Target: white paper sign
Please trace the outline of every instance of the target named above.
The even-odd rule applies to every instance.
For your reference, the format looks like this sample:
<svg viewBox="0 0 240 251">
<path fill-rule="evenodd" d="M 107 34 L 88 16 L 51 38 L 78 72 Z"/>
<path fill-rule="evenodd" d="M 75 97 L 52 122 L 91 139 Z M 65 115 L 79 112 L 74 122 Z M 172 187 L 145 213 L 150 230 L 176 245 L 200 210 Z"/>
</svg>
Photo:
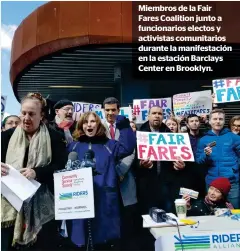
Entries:
<svg viewBox="0 0 240 251">
<path fill-rule="evenodd" d="M 215 95 L 214 103 L 222 103 L 235 102 L 240 101 L 240 77 L 238 78 L 233 78 L 221 79 L 213 80 L 212 83 L 213 87 L 213 91 Z"/>
<path fill-rule="evenodd" d="M 170 115 L 172 111 L 172 105 L 171 98 L 160 98 L 156 99 L 137 99 L 133 100 L 133 114 L 135 114 L 136 118 L 136 119 L 135 123 L 140 124 L 141 124 L 147 121 L 148 119 L 148 113 L 150 108 L 154 106 L 157 106 L 162 108 L 163 112 L 163 119 L 167 119 Z"/>
<path fill-rule="evenodd" d="M 83 102 L 73 102 L 74 107 L 73 120 L 77 121 L 81 118 L 79 117 L 84 113 L 91 111 L 95 111 L 101 109 L 102 106 L 99 104 L 95 104 Z"/>
<path fill-rule="evenodd" d="M 17 211 L 20 211 L 23 203 L 29 201 L 36 192 L 40 186 L 41 184 L 38 182 L 34 180 L 30 180 L 23 176 L 19 171 L 12 167 L 12 166 L 8 165 L 9 167 L 9 174 L 1 177 L 1 193 L 11 204 Z"/>
<path fill-rule="evenodd" d="M 55 208 L 55 220 L 63 220 L 91 218 L 95 218 L 93 185 L 92 168 L 83 168 L 81 169 L 57 173 L 54 174 Z"/>
<path fill-rule="evenodd" d="M 145 159 L 143 160 L 149 159 L 153 161 L 176 161 L 179 157 L 183 161 L 194 161 L 194 156 L 192 150 L 188 133 L 167 133 L 147 132 L 143 132 L 137 131 L 137 143 L 138 159 Z"/>
<path fill-rule="evenodd" d="M 132 121 L 132 111 L 131 107 L 121 107 L 119 112 L 119 116 L 120 115 L 124 116 L 130 120 L 128 121 Z M 103 109 L 100 109 L 95 111 L 96 113 L 100 118 L 103 123 L 105 120 L 105 116 L 104 111 Z"/>
<path fill-rule="evenodd" d="M 175 116 L 186 116 L 190 114 L 203 115 L 209 115 L 212 109 L 212 101 L 211 92 L 212 91 L 209 90 L 205 91 L 193 92 L 177 94 L 173 96 L 173 107 Z"/>
</svg>

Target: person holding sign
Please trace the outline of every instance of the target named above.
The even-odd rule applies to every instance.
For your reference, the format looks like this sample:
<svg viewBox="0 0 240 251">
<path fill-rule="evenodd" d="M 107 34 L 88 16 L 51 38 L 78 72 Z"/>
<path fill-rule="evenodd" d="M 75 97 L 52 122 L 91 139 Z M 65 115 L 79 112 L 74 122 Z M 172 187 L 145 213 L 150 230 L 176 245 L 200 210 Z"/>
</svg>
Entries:
<svg viewBox="0 0 240 251">
<path fill-rule="evenodd" d="M 42 121 L 44 117 L 44 110 L 46 103 L 45 99 L 38 93 L 30 93 L 21 100 L 21 124 L 16 128 L 2 132 L 1 137 L 1 168 L 1 175 L 9 175 L 8 172 L 7 164 L 15 168 L 24 176 L 29 179 L 34 179 L 41 183 L 40 187 L 29 202 L 24 202 L 21 211 L 17 212 L 13 206 L 7 201 L 5 197 L 1 196 L 1 223 L 2 245 L 1 250 L 8 250 L 12 248 L 11 245 L 25 247 L 32 245 L 38 250 L 47 250 L 45 249 L 55 250 L 57 246 L 57 226 L 54 217 L 53 177 L 54 170 L 63 169 L 67 159 L 67 153 L 64 142 L 62 140 L 60 135 L 53 130 L 47 127 Z"/>
<path fill-rule="evenodd" d="M 214 109 L 210 114 L 209 118 L 209 122 L 211 126 L 211 130 L 208 131 L 205 136 L 200 139 L 197 150 L 196 157 L 196 162 L 199 164 L 204 164 L 207 170 L 206 183 L 208 187 L 212 181 L 220 176 L 228 178 L 231 183 L 231 189 L 228 195 L 228 199 L 236 209 L 240 207 L 240 196 L 239 177 L 239 173 L 240 143 L 240 137 L 232 132 L 228 129 L 224 128 L 225 120 L 225 112 L 221 109 Z"/>
<path fill-rule="evenodd" d="M 175 180 L 176 176 L 180 175 L 181 171 L 185 168 L 185 163 L 181 160 L 173 162 L 169 161 L 170 162 L 159 161 L 153 162 L 147 159 L 145 160 L 140 160 L 139 181 L 139 201 L 141 205 L 141 210 L 143 214 L 146 214 L 150 208 L 155 206 L 163 209 L 168 212 L 174 212 L 175 208 L 174 204 L 175 196 L 178 195 L 179 188 L 178 180 Z M 170 130 L 163 122 L 163 113 L 162 108 L 158 107 L 153 107 L 149 110 L 148 121 L 141 126 L 140 131 L 153 132 L 170 132 Z M 173 183 L 173 185 L 168 189 L 168 185 Z M 164 194 L 165 191 L 167 191 L 168 195 Z"/>
<path fill-rule="evenodd" d="M 83 219 L 67 221 L 68 231 L 70 237 L 73 244 L 79 247 L 86 246 L 88 245 L 89 238 L 91 238 L 95 250 L 100 246 L 106 250 L 108 250 L 115 240 L 120 239 L 120 218 L 119 205 L 118 182 L 116 170 L 116 166 L 119 159 L 123 158 L 129 155 L 133 152 L 136 145 L 136 137 L 129 124 L 129 120 L 124 117 L 119 115 L 110 117 L 116 121 L 116 127 L 120 133 L 119 140 L 109 139 L 106 135 L 106 129 L 95 112 L 88 112 L 83 114 L 79 121 L 73 135 L 74 139 L 78 142 L 72 142 L 69 146 L 69 152 L 73 151 L 77 152 L 79 160 L 83 159 L 85 153 L 90 149 L 95 153 L 96 171 L 101 175 L 93 176 L 94 188 L 95 216 L 91 221 L 91 237 L 85 229 L 86 220 Z"/>
<path fill-rule="evenodd" d="M 133 172 L 133 168 L 135 157 L 135 150 L 132 154 L 120 160 L 116 166 L 116 170 L 119 177 L 119 184 L 121 197 L 120 198 L 121 220 L 121 239 L 122 249 L 132 249 L 135 244 L 133 240 L 134 240 L 135 230 L 135 221 L 137 197 L 136 190 L 136 183 L 135 178 Z M 113 97 L 106 98 L 103 103 L 103 106 L 105 114 L 105 119 L 104 124 L 107 133 L 107 137 L 111 139 L 119 140 L 119 131 L 116 127 L 116 115 L 118 115 L 120 106 L 119 101 Z M 132 127 L 131 123 L 130 121 L 130 126 Z"/>
</svg>

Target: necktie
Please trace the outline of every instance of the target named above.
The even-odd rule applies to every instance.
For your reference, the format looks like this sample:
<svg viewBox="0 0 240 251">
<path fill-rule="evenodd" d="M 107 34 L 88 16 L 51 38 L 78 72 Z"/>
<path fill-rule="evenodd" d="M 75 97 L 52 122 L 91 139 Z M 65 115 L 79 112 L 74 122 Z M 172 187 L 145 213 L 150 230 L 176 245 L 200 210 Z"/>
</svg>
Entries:
<svg viewBox="0 0 240 251">
<path fill-rule="evenodd" d="M 115 139 L 115 135 L 114 128 L 112 124 L 110 124 L 110 134 L 112 139 Z"/>
</svg>

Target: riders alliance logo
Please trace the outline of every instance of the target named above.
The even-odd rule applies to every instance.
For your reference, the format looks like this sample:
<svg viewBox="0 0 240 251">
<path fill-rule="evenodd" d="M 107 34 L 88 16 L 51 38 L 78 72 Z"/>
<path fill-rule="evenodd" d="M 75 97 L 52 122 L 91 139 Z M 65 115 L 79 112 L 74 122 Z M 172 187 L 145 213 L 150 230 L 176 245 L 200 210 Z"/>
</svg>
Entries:
<svg viewBox="0 0 240 251">
<path fill-rule="evenodd" d="M 210 237 L 209 235 L 201 236 L 187 236 L 183 235 L 181 240 L 179 237 L 178 237 L 174 235 L 174 238 L 178 241 L 174 243 L 175 247 L 175 251 L 182 250 L 182 246 L 185 251 L 186 250 L 192 250 L 192 249 L 196 250 L 200 249 L 201 250 L 210 248 Z M 181 244 L 182 242 L 182 245 Z"/>
<path fill-rule="evenodd" d="M 86 198 L 88 196 L 88 192 L 86 189 L 85 191 L 81 191 L 66 193 L 59 194 L 59 199 L 62 200 L 66 200 L 80 198 Z"/>
</svg>

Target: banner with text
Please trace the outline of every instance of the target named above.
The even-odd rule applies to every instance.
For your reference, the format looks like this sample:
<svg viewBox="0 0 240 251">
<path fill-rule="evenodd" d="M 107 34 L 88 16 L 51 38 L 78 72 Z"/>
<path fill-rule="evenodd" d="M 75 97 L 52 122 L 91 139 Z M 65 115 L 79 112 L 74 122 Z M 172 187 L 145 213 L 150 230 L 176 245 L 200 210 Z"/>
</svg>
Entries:
<svg viewBox="0 0 240 251">
<path fill-rule="evenodd" d="M 155 250 L 168 251 L 194 250 L 199 251 L 223 251 L 221 250 L 230 251 L 235 251 L 240 249 L 240 232 L 237 228 L 230 231 L 222 231 L 222 232 L 202 230 L 202 232 L 195 232 L 191 233 L 183 234 L 181 239 L 177 234 L 167 234 L 162 236 L 156 240 L 155 245 Z M 208 216 L 211 217 L 213 216 Z"/>
<path fill-rule="evenodd" d="M 221 79 L 213 80 L 212 83 L 213 87 L 213 91 L 215 95 L 214 103 L 222 103 L 235 102 L 240 101 L 240 78 L 229 78 L 225 79 Z"/>
<path fill-rule="evenodd" d="M 54 177 L 55 215 L 55 220 L 65 220 L 76 219 L 93 218 L 95 217 L 94 204 L 93 182 L 92 173 L 92 168 L 83 168 L 81 169 L 57 173 L 54 173 Z"/>
<path fill-rule="evenodd" d="M 120 110 L 119 115 L 125 116 L 127 118 L 131 121 L 132 121 L 132 111 L 131 107 L 121 107 Z M 98 116 L 99 116 L 103 123 L 105 121 L 105 117 L 104 110 L 102 109 L 97 110 L 95 111 Z"/>
<path fill-rule="evenodd" d="M 174 161 L 179 160 L 179 158 L 183 161 L 194 161 L 194 157 L 191 146 L 189 136 L 187 133 L 165 133 L 147 132 L 143 132 L 137 131 L 137 143 L 138 159 L 145 159 L 143 160 L 149 159 L 153 161 Z"/>
<path fill-rule="evenodd" d="M 101 104 L 97 104 L 82 102 L 73 102 L 74 108 L 73 120 L 77 121 L 79 120 L 81 115 L 86 112 L 91 111 L 95 111 L 102 108 Z"/>
<path fill-rule="evenodd" d="M 136 119 L 135 123 L 140 124 L 141 124 L 147 121 L 148 119 L 148 113 L 150 108 L 154 106 L 156 106 L 161 107 L 163 111 L 163 115 L 164 119 L 168 119 L 166 118 L 170 117 L 172 110 L 172 103 L 171 98 L 160 98 L 156 99 L 137 99 L 133 100 L 133 114 L 135 114 L 136 118 Z"/>
<path fill-rule="evenodd" d="M 186 116 L 190 114 L 205 115 L 211 114 L 210 113 L 212 109 L 212 100 L 211 93 L 210 89 L 205 91 L 193 92 L 177 94 L 173 96 L 173 108 L 175 116 L 179 117 L 182 116 Z"/>
<path fill-rule="evenodd" d="M 5 111 L 6 105 L 7 96 L 1 96 L 1 115 L 3 116 Z"/>
</svg>

